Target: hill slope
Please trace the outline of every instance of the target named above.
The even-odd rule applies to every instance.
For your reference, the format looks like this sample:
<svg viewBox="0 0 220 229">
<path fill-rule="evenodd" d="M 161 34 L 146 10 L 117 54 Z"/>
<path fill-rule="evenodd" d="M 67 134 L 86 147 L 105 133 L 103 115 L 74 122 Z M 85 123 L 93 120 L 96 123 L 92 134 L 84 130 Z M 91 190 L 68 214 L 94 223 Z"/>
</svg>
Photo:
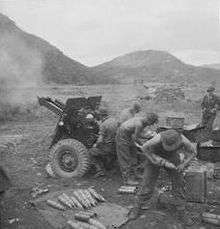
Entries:
<svg viewBox="0 0 220 229">
<path fill-rule="evenodd" d="M 9 78 L 19 80 L 23 78 L 25 82 L 41 81 L 46 82 L 63 83 L 84 84 L 103 83 L 103 79 L 102 76 L 96 76 L 90 68 L 66 56 L 58 49 L 39 37 L 26 33 L 17 27 L 14 22 L 4 15 L 0 13 L 0 50 L 1 54 L 0 65 L 1 69 L 5 69 L 4 78 Z"/>
<path fill-rule="evenodd" d="M 200 66 L 203 67 L 216 69 L 220 69 L 220 63 L 217 63 L 213 64 L 207 64 Z"/>
<path fill-rule="evenodd" d="M 93 67 L 93 70 L 98 74 L 102 74 L 107 77 L 119 80 L 122 82 L 132 82 L 136 79 L 142 79 L 147 81 L 164 82 L 183 82 L 187 81 L 189 83 L 198 82 L 207 82 L 219 80 L 220 72 L 219 70 L 212 69 L 201 67 L 197 67 L 190 65 L 184 63 L 172 55 L 167 52 L 161 51 L 149 50 L 144 51 L 138 51 L 121 56 L 118 57 L 110 61 L 97 66 Z"/>
</svg>

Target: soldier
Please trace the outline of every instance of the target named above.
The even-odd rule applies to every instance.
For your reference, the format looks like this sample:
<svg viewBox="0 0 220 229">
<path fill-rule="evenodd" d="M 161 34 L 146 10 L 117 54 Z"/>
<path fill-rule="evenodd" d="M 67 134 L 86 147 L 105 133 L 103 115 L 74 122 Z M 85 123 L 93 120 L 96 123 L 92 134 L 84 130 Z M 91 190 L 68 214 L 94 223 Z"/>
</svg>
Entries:
<svg viewBox="0 0 220 229">
<path fill-rule="evenodd" d="M 119 123 L 121 124 L 129 119 L 134 117 L 135 115 L 136 114 L 141 111 L 141 105 L 140 103 L 136 101 L 136 102 L 133 103 L 132 107 L 122 110 L 120 114 L 119 115 Z"/>
<path fill-rule="evenodd" d="M 212 130 L 212 128 L 214 120 L 215 120 L 218 107 L 218 102 L 219 104 L 218 98 L 216 94 L 214 94 L 215 88 L 212 86 L 211 86 L 207 89 L 207 93 L 204 97 L 201 105 L 202 109 L 202 121 L 201 125 L 206 127 L 206 128 L 210 133 Z"/>
<path fill-rule="evenodd" d="M 109 116 L 100 126 L 99 136 L 97 140 L 97 141 L 93 147 L 90 151 L 90 153 L 93 159 L 95 167 L 96 167 L 96 177 L 105 175 L 105 164 L 111 164 L 111 166 L 113 162 L 116 157 L 116 149 L 115 138 L 117 129 L 119 124 L 116 118 L 110 117 Z"/>
<path fill-rule="evenodd" d="M 155 113 L 151 113 L 143 117 L 136 117 L 132 118 L 121 124 L 121 125 L 118 129 L 116 136 L 116 146 L 117 156 L 120 167 L 122 173 L 122 177 L 125 184 L 132 185 L 138 185 L 137 181 L 135 181 L 135 177 L 134 168 L 136 166 L 137 162 L 137 151 L 136 147 L 134 143 L 139 142 L 139 138 L 145 138 L 149 137 L 145 135 L 144 136 L 143 131 L 145 127 L 150 126 L 158 122 L 158 117 Z"/>
<path fill-rule="evenodd" d="M 160 133 L 156 135 L 142 146 L 142 150 L 146 157 L 145 169 L 143 182 L 137 196 L 137 200 L 136 205 L 131 211 L 129 217 L 131 219 L 136 219 L 140 213 L 141 210 L 145 210 L 149 208 L 149 201 L 152 197 L 157 179 L 159 175 L 160 168 L 164 167 L 168 173 L 171 179 L 172 183 L 172 190 L 175 201 L 176 208 L 182 221 L 187 225 L 192 223 L 191 219 L 186 216 L 185 206 L 184 185 L 182 172 L 193 158 L 196 156 L 196 149 L 189 140 L 175 130 L 171 129 Z M 186 153 L 184 161 L 181 161 L 181 157 L 178 151 L 183 148 Z"/>
</svg>

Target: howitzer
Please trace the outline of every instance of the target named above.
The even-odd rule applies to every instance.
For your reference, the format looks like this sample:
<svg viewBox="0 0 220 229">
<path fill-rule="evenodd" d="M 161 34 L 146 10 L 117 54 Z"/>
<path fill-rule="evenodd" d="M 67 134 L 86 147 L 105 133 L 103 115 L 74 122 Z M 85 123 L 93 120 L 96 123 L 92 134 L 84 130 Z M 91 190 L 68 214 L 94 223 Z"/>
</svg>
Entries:
<svg viewBox="0 0 220 229">
<path fill-rule="evenodd" d="M 50 152 L 51 158 L 51 167 L 54 173 L 62 177 L 70 177 L 81 176 L 85 174 L 91 164 L 88 149 L 91 148 L 98 138 L 100 117 L 99 108 L 102 96 L 94 96 L 86 98 L 84 97 L 74 98 L 70 98 L 64 103 L 58 100 L 54 100 L 48 97 L 38 97 L 39 104 L 45 107 L 51 111 L 55 114 L 59 116 L 54 135 L 50 146 L 51 150 Z"/>
</svg>

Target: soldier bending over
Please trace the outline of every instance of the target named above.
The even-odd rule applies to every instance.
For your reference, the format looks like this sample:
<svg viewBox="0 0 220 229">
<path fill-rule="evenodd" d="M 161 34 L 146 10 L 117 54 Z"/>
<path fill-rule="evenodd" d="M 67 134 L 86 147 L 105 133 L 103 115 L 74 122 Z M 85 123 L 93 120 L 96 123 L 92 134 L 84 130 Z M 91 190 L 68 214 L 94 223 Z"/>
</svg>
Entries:
<svg viewBox="0 0 220 229">
<path fill-rule="evenodd" d="M 123 180 L 125 184 L 134 185 L 139 184 L 135 180 L 135 174 L 134 169 L 137 164 L 137 151 L 136 147 L 134 143 L 139 142 L 139 138 L 147 138 L 148 136 L 143 135 L 143 131 L 145 127 L 153 125 L 158 122 L 158 117 L 155 113 L 151 113 L 143 117 L 134 117 L 123 123 L 122 123 L 117 132 L 116 137 L 116 144 L 117 156 L 122 175 Z"/>
<path fill-rule="evenodd" d="M 96 143 L 90 151 L 90 155 L 92 156 L 94 164 L 96 168 L 96 177 L 105 175 L 105 165 L 112 166 L 113 163 L 116 158 L 116 149 L 115 138 L 117 130 L 119 124 L 116 118 L 110 117 L 109 117 L 102 123 L 101 123 L 100 127 L 99 136 Z"/>
<path fill-rule="evenodd" d="M 147 205 L 153 194 L 155 186 L 161 167 L 164 167 L 168 173 L 171 179 L 172 183 L 172 192 L 175 199 L 175 203 L 178 214 L 184 224 L 188 225 L 192 224 L 192 220 L 186 216 L 185 205 L 184 185 L 182 172 L 193 158 L 196 156 L 196 149 L 189 140 L 182 135 L 176 131 L 171 129 L 160 133 L 147 142 L 142 146 L 142 150 L 146 157 L 146 162 L 143 182 L 137 196 L 137 200 L 136 205 L 131 211 L 129 217 L 131 219 L 136 219 L 140 213 L 141 210 L 145 210 L 150 207 Z M 184 149 L 188 156 L 181 162 L 180 156 L 178 152 L 179 149 Z"/>
</svg>

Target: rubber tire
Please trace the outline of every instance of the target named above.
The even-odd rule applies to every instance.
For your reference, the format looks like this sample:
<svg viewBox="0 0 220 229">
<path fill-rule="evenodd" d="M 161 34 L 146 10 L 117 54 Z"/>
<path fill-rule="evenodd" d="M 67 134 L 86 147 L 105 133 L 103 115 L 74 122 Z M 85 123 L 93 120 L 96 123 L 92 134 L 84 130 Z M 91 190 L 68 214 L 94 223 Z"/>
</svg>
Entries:
<svg viewBox="0 0 220 229">
<path fill-rule="evenodd" d="M 87 148 L 80 142 L 74 139 L 64 139 L 59 141 L 51 148 L 50 155 L 51 167 L 54 173 L 58 176 L 64 178 L 68 178 L 81 177 L 86 174 L 90 167 L 90 157 Z M 78 160 L 78 164 L 76 168 L 73 172 L 67 172 L 65 171 L 59 166 L 59 162 L 57 157 L 60 151 L 64 149 L 66 149 L 65 148 L 69 150 L 73 149 L 76 152 Z"/>
</svg>

